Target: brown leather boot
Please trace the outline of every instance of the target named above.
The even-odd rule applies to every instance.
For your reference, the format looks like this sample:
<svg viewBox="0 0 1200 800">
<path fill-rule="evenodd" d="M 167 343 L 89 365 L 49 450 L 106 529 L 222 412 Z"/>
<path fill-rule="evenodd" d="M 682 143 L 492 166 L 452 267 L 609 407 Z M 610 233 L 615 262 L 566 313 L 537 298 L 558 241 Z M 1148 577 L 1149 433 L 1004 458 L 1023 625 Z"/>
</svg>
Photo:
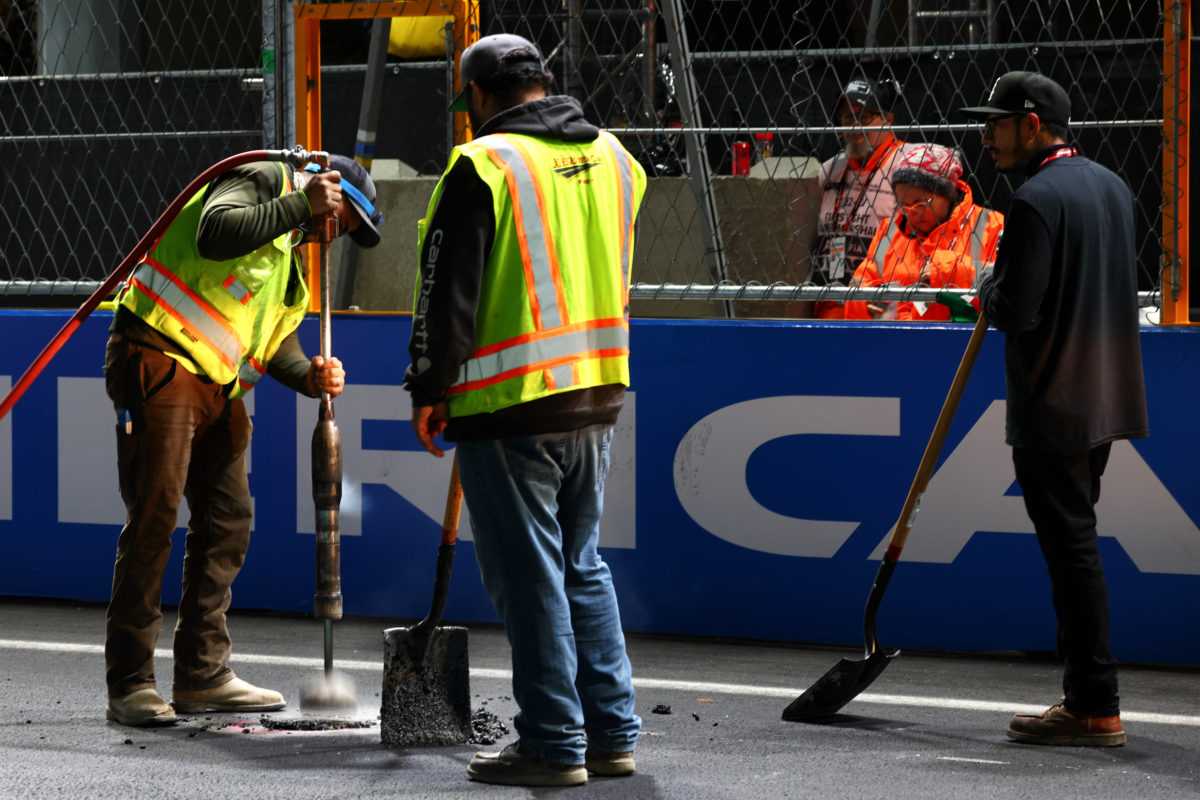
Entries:
<svg viewBox="0 0 1200 800">
<path fill-rule="evenodd" d="M 1102 747 L 1123 745 L 1127 739 L 1119 715 L 1105 716 L 1083 716 L 1070 711 L 1060 702 L 1039 715 L 1017 715 L 1013 717 L 1007 730 L 1007 735 L 1015 741 L 1033 744 L 1075 746 L 1095 746 Z"/>
</svg>

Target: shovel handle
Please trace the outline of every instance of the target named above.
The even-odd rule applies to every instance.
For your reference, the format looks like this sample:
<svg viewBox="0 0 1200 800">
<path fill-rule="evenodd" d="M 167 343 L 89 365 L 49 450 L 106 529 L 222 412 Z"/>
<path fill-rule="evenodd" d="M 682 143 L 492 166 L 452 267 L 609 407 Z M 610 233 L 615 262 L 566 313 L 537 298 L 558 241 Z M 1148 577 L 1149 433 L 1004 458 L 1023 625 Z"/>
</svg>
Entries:
<svg viewBox="0 0 1200 800">
<path fill-rule="evenodd" d="M 455 545 L 460 518 L 463 493 L 459 473 L 457 458 L 455 455 L 452 467 L 451 477 L 448 489 L 444 515 L 441 539 L 441 545 Z"/>
<path fill-rule="evenodd" d="M 977 320 L 970 339 L 962 357 L 913 481 L 885 554 L 885 560 L 896 562 L 915 521 L 923 494 L 928 485 L 971 372 L 983 342 L 988 326 L 986 318 L 981 315 Z"/>
<path fill-rule="evenodd" d="M 455 457 L 452 467 L 451 478 L 448 490 L 440 545 L 438 549 L 433 596 L 429 614 L 411 629 L 411 636 L 415 648 L 423 654 L 433 630 L 441 619 L 446 604 L 456 543 L 463 494 L 459 476 L 457 458 Z"/>
</svg>

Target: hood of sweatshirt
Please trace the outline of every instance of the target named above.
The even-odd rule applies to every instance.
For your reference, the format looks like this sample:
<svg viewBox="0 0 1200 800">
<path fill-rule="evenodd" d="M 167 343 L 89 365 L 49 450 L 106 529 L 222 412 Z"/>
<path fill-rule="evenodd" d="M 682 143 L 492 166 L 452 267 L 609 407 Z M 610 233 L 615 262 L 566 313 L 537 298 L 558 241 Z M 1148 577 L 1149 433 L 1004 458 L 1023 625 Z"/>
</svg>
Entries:
<svg viewBox="0 0 1200 800">
<path fill-rule="evenodd" d="M 503 111 L 490 119 L 476 133 L 477 138 L 494 133 L 508 133 L 521 134 L 570 142 L 590 142 L 597 138 L 600 129 L 585 119 L 582 107 L 576 99 L 562 95 L 555 95 L 527 102 Z"/>
</svg>

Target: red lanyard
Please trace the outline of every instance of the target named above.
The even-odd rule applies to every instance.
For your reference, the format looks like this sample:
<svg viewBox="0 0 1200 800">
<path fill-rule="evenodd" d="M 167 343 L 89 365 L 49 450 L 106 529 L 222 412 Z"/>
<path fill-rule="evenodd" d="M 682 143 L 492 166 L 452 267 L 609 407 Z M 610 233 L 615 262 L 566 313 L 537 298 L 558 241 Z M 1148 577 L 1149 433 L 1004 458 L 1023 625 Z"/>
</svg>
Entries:
<svg viewBox="0 0 1200 800">
<path fill-rule="evenodd" d="M 1039 170 L 1052 161 L 1064 157 L 1078 156 L 1078 150 L 1072 146 L 1065 146 L 1057 149 L 1048 155 L 1044 160 L 1040 162 L 1037 168 Z"/>
</svg>

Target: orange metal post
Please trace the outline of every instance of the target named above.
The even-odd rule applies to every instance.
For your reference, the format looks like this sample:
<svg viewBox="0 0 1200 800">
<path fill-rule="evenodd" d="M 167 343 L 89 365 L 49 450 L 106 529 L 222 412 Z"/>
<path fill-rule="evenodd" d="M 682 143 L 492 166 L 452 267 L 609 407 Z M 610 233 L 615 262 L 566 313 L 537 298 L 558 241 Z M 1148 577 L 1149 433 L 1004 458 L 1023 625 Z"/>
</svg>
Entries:
<svg viewBox="0 0 1200 800">
<path fill-rule="evenodd" d="M 460 58 L 462 51 L 480 39 L 479 0 L 455 0 L 453 13 L 454 21 L 453 34 L 454 38 L 454 83 L 456 93 L 461 90 Z M 454 116 L 454 143 L 459 144 L 464 143 L 474 138 L 466 112 L 456 112 Z"/>
<path fill-rule="evenodd" d="M 404 2 L 295 3 L 293 7 L 295 30 L 296 115 L 298 143 L 309 151 L 321 150 L 321 87 L 320 22 L 327 19 L 336 20 L 452 15 L 454 19 L 455 53 L 454 62 L 455 84 L 459 83 L 458 57 L 464 48 L 479 38 L 479 0 L 409 0 Z M 307 277 L 310 293 L 310 312 L 319 311 L 319 270 L 310 268 Z M 469 140 L 470 132 L 465 113 L 455 114 L 455 142 Z M 317 244 L 304 245 L 304 256 L 307 264 L 316 264 L 320 250 Z"/>
<path fill-rule="evenodd" d="M 1165 11 L 1163 72 L 1164 76 L 1163 115 L 1163 247 L 1161 276 L 1163 324 L 1185 325 L 1190 323 L 1189 308 L 1189 163 L 1190 81 L 1190 39 L 1191 33 L 1190 0 L 1168 0 Z"/>
<path fill-rule="evenodd" d="M 300 11 L 305 7 L 297 5 L 296 10 L 295 41 L 296 61 L 296 103 L 298 143 L 307 150 L 314 151 L 321 149 L 321 75 L 320 20 L 312 17 L 302 17 Z M 306 276 L 310 297 L 309 312 L 318 312 L 320 307 L 320 270 L 310 266 Z M 306 265 L 316 265 L 320 256 L 320 246 L 317 242 L 302 245 Z"/>
</svg>

